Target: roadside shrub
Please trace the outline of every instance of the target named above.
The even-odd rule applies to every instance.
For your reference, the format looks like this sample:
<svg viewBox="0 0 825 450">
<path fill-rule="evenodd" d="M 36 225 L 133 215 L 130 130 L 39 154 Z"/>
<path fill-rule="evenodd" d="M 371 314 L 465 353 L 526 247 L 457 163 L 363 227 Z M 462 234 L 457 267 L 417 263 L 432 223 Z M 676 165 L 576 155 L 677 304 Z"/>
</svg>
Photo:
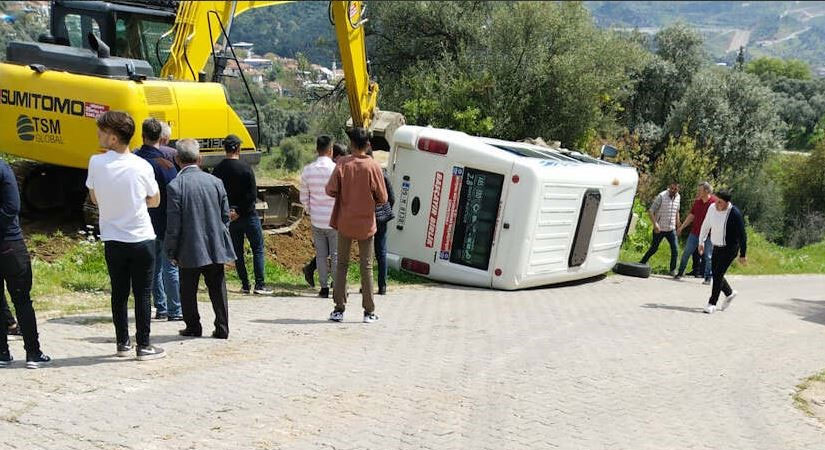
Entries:
<svg viewBox="0 0 825 450">
<path fill-rule="evenodd" d="M 825 238 L 825 214 L 815 211 L 804 214 L 793 220 L 792 225 L 787 231 L 786 245 L 795 248 L 801 248 L 807 245 L 819 242 Z"/>
<path fill-rule="evenodd" d="M 698 184 L 703 181 L 708 181 L 714 184 L 711 175 L 716 162 L 708 150 L 698 147 L 695 140 L 684 132 L 678 139 L 671 137 L 662 156 L 658 158 L 654 166 L 650 184 L 644 192 L 639 192 L 646 205 L 650 203 L 657 193 L 666 188 L 674 180 L 681 184 L 681 217 L 685 218 L 690 209 Z"/>
</svg>

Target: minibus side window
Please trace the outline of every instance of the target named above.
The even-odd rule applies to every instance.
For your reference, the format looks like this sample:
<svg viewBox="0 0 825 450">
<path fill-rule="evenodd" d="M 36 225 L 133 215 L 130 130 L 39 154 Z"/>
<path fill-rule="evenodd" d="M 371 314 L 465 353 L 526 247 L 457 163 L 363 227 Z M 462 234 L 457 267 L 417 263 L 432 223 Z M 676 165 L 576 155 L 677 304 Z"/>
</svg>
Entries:
<svg viewBox="0 0 825 450">
<path fill-rule="evenodd" d="M 450 262 L 484 270 L 488 270 L 504 178 L 502 174 L 488 172 L 467 167 L 464 170 L 450 256 Z"/>
</svg>

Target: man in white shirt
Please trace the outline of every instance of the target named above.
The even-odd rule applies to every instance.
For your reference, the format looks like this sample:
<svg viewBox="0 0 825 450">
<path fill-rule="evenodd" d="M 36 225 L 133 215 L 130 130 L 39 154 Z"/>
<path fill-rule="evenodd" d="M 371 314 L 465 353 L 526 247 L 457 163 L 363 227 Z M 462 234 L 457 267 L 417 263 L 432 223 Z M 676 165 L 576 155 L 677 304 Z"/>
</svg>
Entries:
<svg viewBox="0 0 825 450">
<path fill-rule="evenodd" d="M 706 251 L 704 244 L 709 234 L 713 247 L 713 257 L 711 261 L 712 267 L 713 279 L 711 296 L 704 312 L 710 314 L 715 312 L 720 292 L 724 292 L 726 297 L 719 309 L 723 311 L 727 309 L 737 294 L 730 286 L 725 278 L 726 272 L 739 253 L 739 262 L 743 265 L 747 264 L 747 235 L 742 213 L 731 202 L 731 194 L 727 191 L 721 191 L 716 194 L 717 198 L 714 204 L 709 207 L 700 232 L 700 243 L 698 248 L 700 255 Z"/>
<path fill-rule="evenodd" d="M 165 357 L 164 349 L 150 344 L 151 299 L 154 259 L 155 234 L 148 211 L 149 207 L 158 207 L 160 200 L 160 194 L 152 166 L 145 160 L 130 152 L 129 143 L 135 131 L 134 121 L 128 114 L 117 111 L 108 111 L 97 119 L 97 134 L 99 146 L 107 152 L 90 157 L 86 184 L 92 201 L 99 207 L 100 236 L 104 242 L 105 256 L 111 283 L 111 295 L 112 315 L 116 333 L 117 357 L 128 357 L 132 351 L 128 325 L 128 299 L 131 288 L 135 300 L 136 344 L 137 360 L 150 360 Z"/>
<path fill-rule="evenodd" d="M 326 194 L 326 186 L 335 168 L 335 164 L 332 159 L 332 140 L 330 136 L 322 135 L 316 139 L 316 150 L 318 154 L 318 159 L 303 168 L 300 185 L 300 200 L 309 214 L 311 219 L 313 234 L 313 242 L 316 252 L 316 264 L 319 271 L 319 280 L 321 287 L 318 297 L 329 298 L 329 286 L 328 282 L 329 272 L 328 257 L 332 262 L 332 267 L 336 267 L 337 261 L 337 231 L 330 226 L 330 217 L 336 200 Z"/>
<path fill-rule="evenodd" d="M 673 276 L 677 275 L 676 266 L 678 251 L 676 229 L 681 226 L 680 216 L 679 212 L 680 208 L 680 203 L 679 184 L 674 181 L 669 185 L 668 189 L 663 191 L 657 195 L 648 211 L 653 225 L 653 238 L 651 246 L 639 263 L 645 264 L 657 252 L 662 239 L 667 239 L 670 247 L 671 256 L 670 261 L 670 274 Z"/>
</svg>

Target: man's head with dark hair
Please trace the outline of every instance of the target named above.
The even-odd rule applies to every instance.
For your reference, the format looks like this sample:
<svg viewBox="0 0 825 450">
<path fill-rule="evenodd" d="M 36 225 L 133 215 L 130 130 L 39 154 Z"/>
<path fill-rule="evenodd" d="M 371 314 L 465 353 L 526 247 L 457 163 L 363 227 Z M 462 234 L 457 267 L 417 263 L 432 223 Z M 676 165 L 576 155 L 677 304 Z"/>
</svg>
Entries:
<svg viewBox="0 0 825 450">
<path fill-rule="evenodd" d="M 673 181 L 669 184 L 668 191 L 668 192 L 671 197 L 675 197 L 675 195 L 679 192 L 680 186 L 679 182 L 677 181 Z"/>
<path fill-rule="evenodd" d="M 355 127 L 347 130 L 347 134 L 350 139 L 351 146 L 351 152 L 365 152 L 369 144 L 369 134 L 367 130 L 362 127 Z"/>
<path fill-rule="evenodd" d="M 726 202 L 730 202 L 732 198 L 731 192 L 727 190 L 720 190 L 722 191 L 718 191 L 715 195 Z"/>
<path fill-rule="evenodd" d="M 332 138 L 327 135 L 319 135 L 316 139 L 316 152 L 320 155 L 326 155 L 330 152 L 332 144 Z"/>
<path fill-rule="evenodd" d="M 334 144 L 333 145 L 333 158 L 334 162 L 337 158 L 348 155 L 347 148 L 341 144 L 337 143 L 336 143 Z"/>
<path fill-rule="evenodd" d="M 142 128 L 142 136 L 144 144 L 149 145 L 153 145 L 159 142 L 162 132 L 162 124 L 157 119 L 153 118 L 148 118 L 143 121 Z"/>
<path fill-rule="evenodd" d="M 97 126 L 99 130 L 99 140 L 102 147 L 109 147 L 113 144 L 122 147 L 128 145 L 134 134 L 135 130 L 135 124 L 132 118 L 127 113 L 119 111 L 107 111 L 97 118 Z M 105 137 L 114 136 L 115 143 Z M 102 131 L 104 136 L 100 136 Z"/>
<path fill-rule="evenodd" d="M 225 138 L 223 143 L 226 154 L 234 154 L 240 152 L 242 142 L 240 138 L 234 134 L 230 134 Z"/>
</svg>

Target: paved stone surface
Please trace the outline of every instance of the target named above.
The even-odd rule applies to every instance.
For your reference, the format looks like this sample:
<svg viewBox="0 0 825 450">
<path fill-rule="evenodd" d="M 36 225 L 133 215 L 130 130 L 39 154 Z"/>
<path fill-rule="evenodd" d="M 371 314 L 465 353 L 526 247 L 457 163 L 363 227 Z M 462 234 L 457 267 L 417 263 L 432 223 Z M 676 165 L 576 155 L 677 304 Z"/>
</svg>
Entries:
<svg viewBox="0 0 825 450">
<path fill-rule="evenodd" d="M 740 295 L 730 310 L 710 316 L 699 313 L 710 290 L 693 279 L 680 282 L 662 278 L 643 280 L 614 276 L 593 283 L 524 292 L 498 292 L 450 287 L 405 288 L 377 301 L 382 321 L 371 325 L 360 324 L 359 295 L 351 294 L 352 306 L 343 325 L 326 322 L 332 303 L 312 298 L 263 298 L 230 303 L 231 340 L 178 339 L 179 323 L 153 323 L 154 341 L 169 350 L 168 359 L 143 363 L 114 359 L 113 329 L 108 314 L 102 313 L 45 321 L 41 328 L 45 349 L 57 360 L 51 369 L 24 370 L 22 362 L 0 371 L 0 440 L 2 448 L 109 449 L 548 449 L 825 449 L 825 431 L 793 406 L 794 385 L 825 366 L 825 276 L 732 278 Z M 14 355 L 23 357 L 21 341 L 11 342 Z M 211 320 L 208 304 L 200 304 L 205 318 Z"/>
</svg>

